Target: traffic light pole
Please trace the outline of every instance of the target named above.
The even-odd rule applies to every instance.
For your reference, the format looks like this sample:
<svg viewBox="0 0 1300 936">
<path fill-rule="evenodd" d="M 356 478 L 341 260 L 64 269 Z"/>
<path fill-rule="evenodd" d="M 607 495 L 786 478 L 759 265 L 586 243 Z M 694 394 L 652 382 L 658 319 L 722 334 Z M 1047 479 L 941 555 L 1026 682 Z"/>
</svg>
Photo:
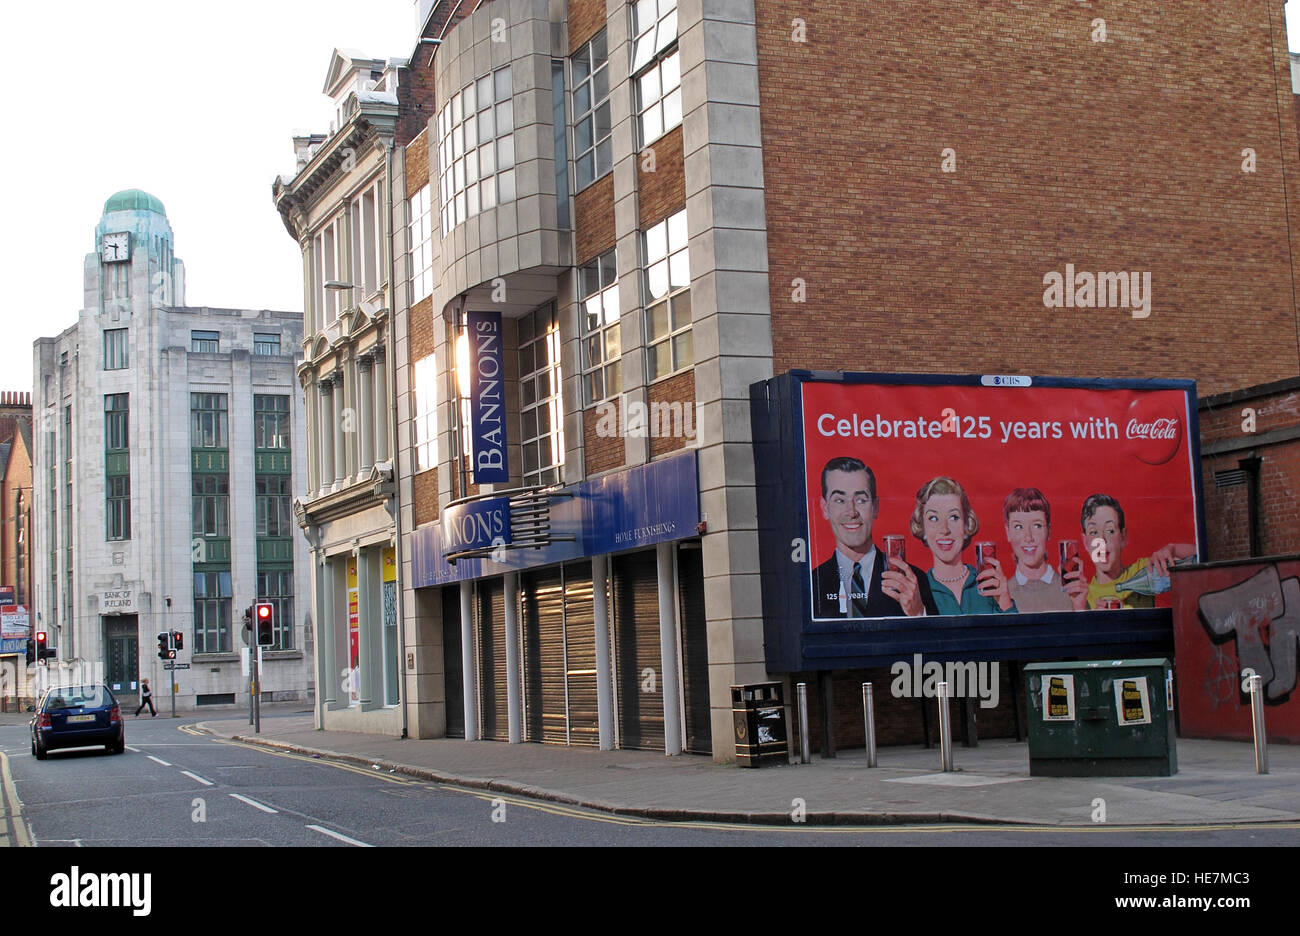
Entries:
<svg viewBox="0 0 1300 936">
<path fill-rule="evenodd" d="M 254 727 L 256 733 L 260 733 L 260 669 L 259 665 L 260 657 L 260 646 L 255 646 L 252 651 L 253 697 Z"/>
</svg>

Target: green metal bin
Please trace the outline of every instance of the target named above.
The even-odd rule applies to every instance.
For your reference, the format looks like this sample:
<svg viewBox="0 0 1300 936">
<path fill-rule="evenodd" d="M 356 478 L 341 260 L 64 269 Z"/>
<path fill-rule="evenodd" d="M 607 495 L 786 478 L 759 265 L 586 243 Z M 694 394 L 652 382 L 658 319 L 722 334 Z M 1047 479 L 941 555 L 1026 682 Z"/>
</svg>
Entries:
<svg viewBox="0 0 1300 936">
<path fill-rule="evenodd" d="M 1169 776 L 1177 772 L 1176 743 L 1173 715 L 1172 665 L 1168 659 L 1136 659 L 1032 664 L 1024 668 L 1028 706 L 1030 776 Z"/>
</svg>

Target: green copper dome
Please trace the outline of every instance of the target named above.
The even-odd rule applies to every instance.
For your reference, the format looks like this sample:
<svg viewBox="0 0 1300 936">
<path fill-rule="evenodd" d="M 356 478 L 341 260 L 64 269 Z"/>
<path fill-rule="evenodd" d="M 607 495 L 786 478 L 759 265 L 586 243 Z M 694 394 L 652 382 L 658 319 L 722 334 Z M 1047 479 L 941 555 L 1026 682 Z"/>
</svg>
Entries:
<svg viewBox="0 0 1300 936">
<path fill-rule="evenodd" d="M 155 212 L 166 217 L 164 205 L 156 197 L 138 189 L 131 189 L 117 192 L 105 202 L 104 215 L 117 211 L 143 210 Z"/>
</svg>

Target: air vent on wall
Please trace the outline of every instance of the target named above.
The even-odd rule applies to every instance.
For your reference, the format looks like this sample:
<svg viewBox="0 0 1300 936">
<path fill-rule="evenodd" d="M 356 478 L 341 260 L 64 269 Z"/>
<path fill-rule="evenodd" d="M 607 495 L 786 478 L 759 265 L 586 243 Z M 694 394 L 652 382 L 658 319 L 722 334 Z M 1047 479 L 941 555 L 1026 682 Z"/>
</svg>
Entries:
<svg viewBox="0 0 1300 936">
<path fill-rule="evenodd" d="M 1225 488 L 1244 485 L 1247 477 L 1245 470 L 1240 468 L 1226 470 L 1216 471 L 1214 477 L 1215 487 L 1217 491 Z"/>
</svg>

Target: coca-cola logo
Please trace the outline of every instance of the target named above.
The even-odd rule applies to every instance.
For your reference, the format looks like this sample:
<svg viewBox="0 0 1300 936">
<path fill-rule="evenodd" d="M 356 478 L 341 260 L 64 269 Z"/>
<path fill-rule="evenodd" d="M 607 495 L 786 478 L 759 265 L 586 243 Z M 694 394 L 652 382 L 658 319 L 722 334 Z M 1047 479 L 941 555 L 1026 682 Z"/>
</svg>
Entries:
<svg viewBox="0 0 1300 936">
<path fill-rule="evenodd" d="M 1151 465 L 1161 465 L 1170 461 L 1181 448 L 1184 435 L 1183 426 L 1185 419 L 1166 393 L 1154 394 L 1142 394 L 1132 401 L 1127 412 L 1125 437 L 1127 441 L 1127 449 L 1142 462 Z"/>
<path fill-rule="evenodd" d="M 1175 418 L 1161 418 L 1148 422 L 1140 422 L 1136 419 L 1130 419 L 1127 428 L 1127 439 L 1161 439 L 1168 440 L 1177 438 L 1179 421 Z"/>
</svg>

